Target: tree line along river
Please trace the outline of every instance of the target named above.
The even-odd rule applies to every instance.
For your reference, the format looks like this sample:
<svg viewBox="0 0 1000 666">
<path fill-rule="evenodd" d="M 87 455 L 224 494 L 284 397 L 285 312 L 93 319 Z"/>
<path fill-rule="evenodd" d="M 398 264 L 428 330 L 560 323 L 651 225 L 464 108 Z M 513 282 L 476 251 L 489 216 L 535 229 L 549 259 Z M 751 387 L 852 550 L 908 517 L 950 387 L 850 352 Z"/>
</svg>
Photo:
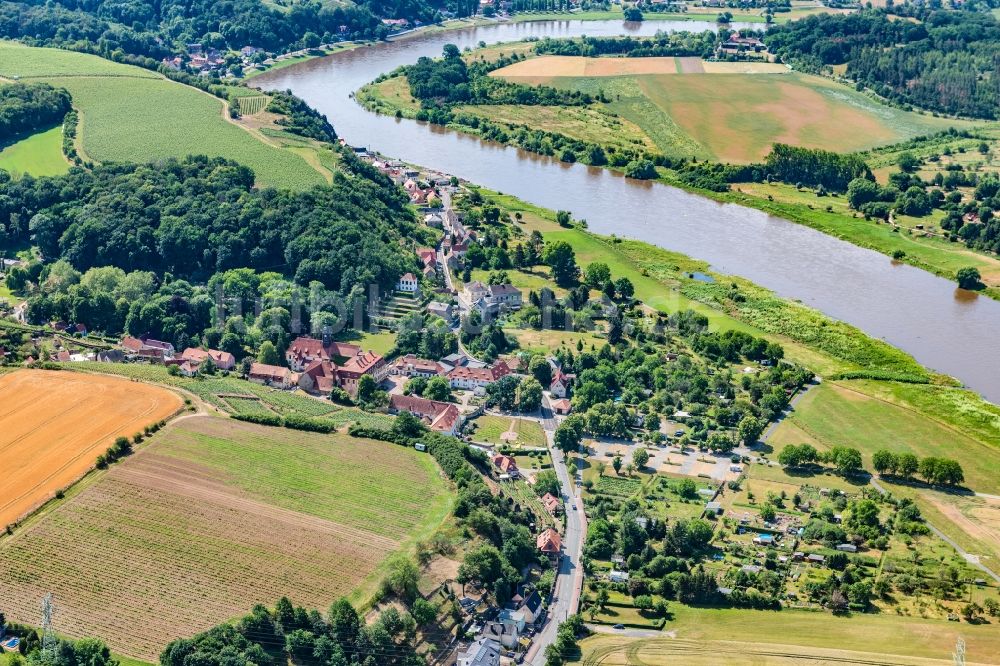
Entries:
<svg viewBox="0 0 1000 666">
<path fill-rule="evenodd" d="M 568 210 L 587 221 L 591 231 L 636 239 L 708 261 L 719 272 L 743 276 L 785 297 L 796 299 L 903 349 L 931 369 L 955 376 L 993 402 L 1000 402 L 1000 302 L 957 289 L 952 282 L 811 229 L 744 206 L 724 204 L 659 183 L 630 180 L 609 171 L 578 164 L 567 164 L 512 148 L 490 143 L 437 126 L 373 114 L 357 105 L 350 93 L 386 72 L 424 56 L 439 56 L 445 43 L 463 47 L 547 36 L 653 35 L 657 30 L 715 30 L 715 24 L 695 21 L 647 21 L 637 25 L 613 21 L 562 20 L 501 24 L 409 36 L 308 61 L 261 75 L 253 83 L 267 89 L 289 89 L 328 116 L 340 135 L 353 145 L 363 145 L 391 157 L 443 171 L 547 208 Z"/>
</svg>

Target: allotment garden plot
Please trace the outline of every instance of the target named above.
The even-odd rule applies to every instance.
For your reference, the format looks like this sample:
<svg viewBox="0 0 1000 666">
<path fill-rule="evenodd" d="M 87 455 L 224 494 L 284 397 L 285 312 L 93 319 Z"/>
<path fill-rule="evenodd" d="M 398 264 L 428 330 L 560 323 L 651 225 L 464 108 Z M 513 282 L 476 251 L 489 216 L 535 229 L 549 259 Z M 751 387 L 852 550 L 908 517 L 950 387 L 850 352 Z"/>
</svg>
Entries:
<svg viewBox="0 0 1000 666">
<path fill-rule="evenodd" d="M 105 452 L 117 436 L 129 436 L 149 425 L 168 417 L 179 409 L 183 403 L 177 395 L 165 389 L 116 378 L 37 370 L 20 370 L 0 377 L 0 527 L 8 525 L 52 497 L 55 492 L 69 485 L 92 467 L 98 456 Z"/>
<path fill-rule="evenodd" d="M 324 608 L 340 595 L 370 593 L 373 576 L 387 555 L 430 533 L 447 515 L 451 498 L 431 456 L 383 442 L 273 428 L 214 417 L 198 416 L 179 421 L 154 436 L 146 447 L 109 470 L 108 474 L 25 530 L 0 542 L 0 592 L 9 620 L 37 624 L 39 599 L 50 590 L 56 599 L 55 629 L 68 637 L 101 636 L 119 654 L 153 661 L 169 640 L 201 631 L 247 611 L 256 603 L 271 603 L 284 595 L 305 606 Z"/>
</svg>

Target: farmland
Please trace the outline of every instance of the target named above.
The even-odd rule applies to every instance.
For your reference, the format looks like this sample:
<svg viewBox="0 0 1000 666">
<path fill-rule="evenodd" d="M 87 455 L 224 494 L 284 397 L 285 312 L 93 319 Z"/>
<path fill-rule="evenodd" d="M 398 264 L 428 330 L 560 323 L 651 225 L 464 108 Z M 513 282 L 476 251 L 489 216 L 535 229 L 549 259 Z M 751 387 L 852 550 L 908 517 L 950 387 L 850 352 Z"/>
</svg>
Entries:
<svg viewBox="0 0 1000 666">
<path fill-rule="evenodd" d="M 129 436 L 149 425 L 168 417 L 180 408 L 182 400 L 170 391 L 107 377 L 90 377 L 60 372 L 21 370 L 0 376 L 0 458 L 4 466 L 0 480 L 0 526 L 12 523 L 87 472 L 118 436 Z"/>
<path fill-rule="evenodd" d="M 20 175 L 29 174 L 33 176 L 44 176 L 59 175 L 68 171 L 69 165 L 62 152 L 62 131 L 60 127 L 55 127 L 20 139 L 0 148 L 0 168 L 7 171 L 16 177 Z"/>
<path fill-rule="evenodd" d="M 246 414 L 275 413 L 280 415 L 297 414 L 302 416 L 320 418 L 334 423 L 339 426 L 354 422 L 376 427 L 385 426 L 391 422 L 391 417 L 338 406 L 309 396 L 301 392 L 282 391 L 229 376 L 187 378 L 168 374 L 166 367 L 141 364 L 124 364 L 89 362 L 81 362 L 68 365 L 72 369 L 118 375 L 142 381 L 174 386 L 189 391 L 208 404 L 223 412 L 235 415 Z"/>
<path fill-rule="evenodd" d="M 123 161 L 144 162 L 169 157 L 184 157 L 193 153 L 227 157 L 252 168 L 261 184 L 302 189 L 325 182 L 325 177 L 299 156 L 275 143 L 270 145 L 257 136 L 226 120 L 222 101 L 204 92 L 166 79 L 148 70 L 112 62 L 91 55 L 58 50 L 26 47 L 8 42 L 0 42 L 0 76 L 18 76 L 23 80 L 38 81 L 65 88 L 72 94 L 74 106 L 81 111 L 80 135 L 83 151 L 87 158 L 99 161 Z"/>
<path fill-rule="evenodd" d="M 806 663 L 834 663 L 855 666 L 878 664 L 885 666 L 946 666 L 952 664 L 951 655 L 959 634 L 967 641 L 969 665 L 991 663 L 1000 648 L 1000 634 L 990 625 L 960 627 L 945 621 L 902 619 L 889 615 L 837 618 L 833 620 L 825 614 L 790 611 L 775 612 L 725 609 L 707 609 L 673 606 L 674 618 L 667 626 L 669 633 L 661 637 L 629 640 L 620 636 L 597 635 L 581 643 L 582 660 L 573 663 L 590 665 L 678 663 L 694 666 L 730 665 L 751 663 L 763 666 L 788 666 Z"/>
<path fill-rule="evenodd" d="M 59 601 L 53 625 L 66 636 L 100 635 L 118 653 L 152 661 L 169 639 L 197 632 L 237 615 L 258 602 L 269 603 L 287 593 L 298 602 L 322 609 L 338 596 L 352 593 L 356 601 L 367 598 L 385 556 L 427 536 L 446 516 L 451 500 L 432 458 L 406 448 L 376 441 L 289 431 L 199 415 L 173 424 L 150 439 L 148 445 L 31 525 L 0 543 L 0 597 L 8 600 L 8 619 L 36 623 L 38 598 L 50 589 Z"/>
<path fill-rule="evenodd" d="M 665 154 L 743 163 L 761 159 L 775 142 L 841 151 L 862 150 L 955 126 L 972 126 L 967 123 L 899 110 L 879 103 L 840 84 L 815 76 L 793 72 L 780 73 L 769 64 L 756 65 L 750 73 L 732 70 L 731 63 L 705 63 L 697 73 L 679 73 L 692 68 L 676 68 L 674 58 L 608 59 L 562 58 L 549 67 L 553 57 L 542 57 L 518 63 L 492 73 L 518 82 L 541 84 L 593 93 L 603 90 L 613 101 L 592 106 L 611 117 L 634 124 Z M 557 123 L 546 125 L 544 129 L 586 140 L 577 128 Z M 640 67 L 635 61 L 655 60 Z"/>
</svg>

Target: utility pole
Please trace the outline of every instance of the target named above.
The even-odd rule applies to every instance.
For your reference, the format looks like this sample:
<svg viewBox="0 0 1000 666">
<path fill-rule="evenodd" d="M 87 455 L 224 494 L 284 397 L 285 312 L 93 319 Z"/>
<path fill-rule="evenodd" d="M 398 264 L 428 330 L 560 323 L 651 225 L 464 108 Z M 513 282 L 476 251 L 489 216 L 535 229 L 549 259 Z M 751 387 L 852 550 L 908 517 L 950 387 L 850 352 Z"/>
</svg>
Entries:
<svg viewBox="0 0 1000 666">
<path fill-rule="evenodd" d="M 43 656 L 49 658 L 53 657 L 56 644 L 56 638 L 51 627 L 53 610 L 53 594 L 50 592 L 44 596 L 42 603 L 42 613 L 43 617 L 42 624 L 43 633 L 42 640 L 42 652 Z"/>
</svg>

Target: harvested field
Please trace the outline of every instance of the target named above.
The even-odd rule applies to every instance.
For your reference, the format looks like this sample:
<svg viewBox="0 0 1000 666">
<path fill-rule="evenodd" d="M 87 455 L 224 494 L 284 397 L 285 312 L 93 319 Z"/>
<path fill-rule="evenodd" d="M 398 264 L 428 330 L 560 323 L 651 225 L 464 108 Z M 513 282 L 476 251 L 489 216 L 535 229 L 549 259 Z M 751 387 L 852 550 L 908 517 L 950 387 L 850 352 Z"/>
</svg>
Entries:
<svg viewBox="0 0 1000 666">
<path fill-rule="evenodd" d="M 677 74 L 677 60 L 673 57 L 621 58 L 596 58 L 577 56 L 542 56 L 522 61 L 494 71 L 489 75 L 507 78 L 538 77 L 599 77 L 644 74 Z"/>
<path fill-rule="evenodd" d="M 0 377 L 0 526 L 11 523 L 51 498 L 55 491 L 71 484 L 90 469 L 99 455 L 105 452 L 116 437 L 132 435 L 146 426 L 168 417 L 182 406 L 181 398 L 168 390 L 115 378 L 36 370 L 20 370 Z"/>
<path fill-rule="evenodd" d="M 790 71 L 788 67 L 780 63 L 758 62 L 754 61 L 742 62 L 720 62 L 702 61 L 703 73 L 714 74 L 786 74 Z"/>
<path fill-rule="evenodd" d="M 37 623 L 38 600 L 49 590 L 57 601 L 53 626 L 68 637 L 102 636 L 117 653 L 153 662 L 166 643 L 179 636 L 187 636 L 246 612 L 256 603 L 272 604 L 283 594 L 308 607 L 324 608 L 341 595 L 367 596 L 386 556 L 429 534 L 447 515 L 451 498 L 432 458 L 410 449 L 375 441 L 271 428 L 200 415 L 179 421 L 154 436 L 147 447 L 113 468 L 105 476 L 22 532 L 0 543 L 0 596 L 10 619 Z"/>
</svg>

